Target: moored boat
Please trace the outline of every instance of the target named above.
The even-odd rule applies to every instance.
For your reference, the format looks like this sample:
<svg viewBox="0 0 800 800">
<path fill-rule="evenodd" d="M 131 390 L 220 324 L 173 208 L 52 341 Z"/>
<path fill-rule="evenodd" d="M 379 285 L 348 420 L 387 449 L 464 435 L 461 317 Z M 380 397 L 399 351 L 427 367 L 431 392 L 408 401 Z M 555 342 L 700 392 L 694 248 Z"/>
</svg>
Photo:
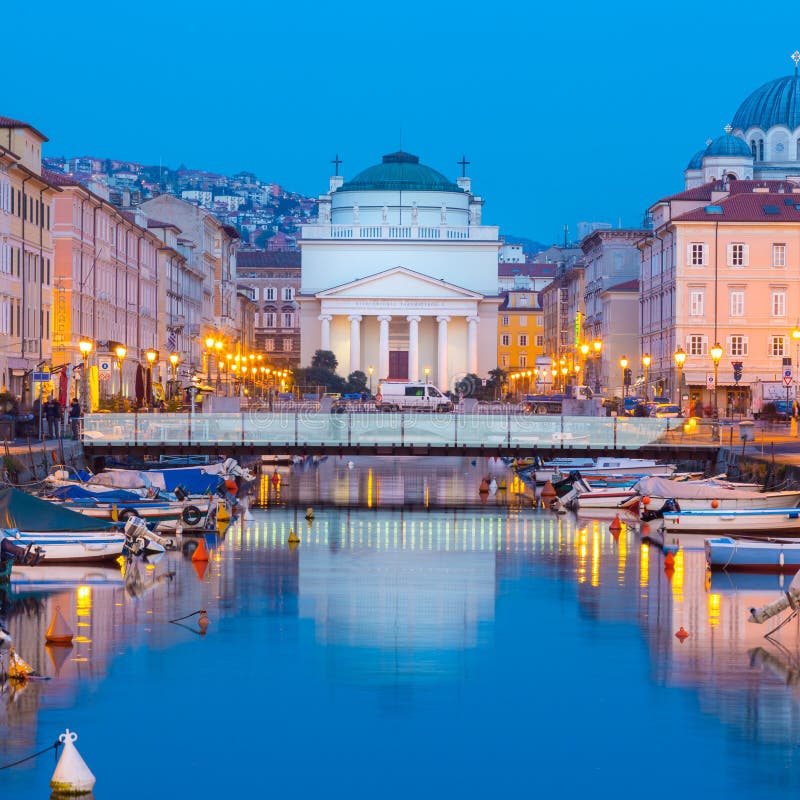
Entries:
<svg viewBox="0 0 800 800">
<path fill-rule="evenodd" d="M 800 508 L 780 508 L 778 509 L 733 509 L 723 510 L 709 509 L 667 512 L 663 514 L 661 526 L 664 532 L 680 535 L 685 532 L 739 532 L 744 535 L 753 536 L 770 536 L 776 533 L 795 533 L 800 536 Z"/>
<path fill-rule="evenodd" d="M 651 475 L 669 477 L 675 472 L 676 466 L 672 464 L 661 464 L 654 460 L 644 459 L 605 457 L 600 457 L 596 459 L 576 458 L 558 458 L 546 461 L 539 467 L 531 469 L 537 483 L 543 483 L 574 470 L 579 470 L 584 477 L 600 476 L 615 477 L 625 476 L 634 477 L 639 477 Z"/>
<path fill-rule="evenodd" d="M 705 546 L 706 561 L 711 569 L 763 571 L 778 572 L 797 572 L 800 568 L 800 542 L 783 540 L 757 541 L 727 537 L 706 539 Z"/>
</svg>

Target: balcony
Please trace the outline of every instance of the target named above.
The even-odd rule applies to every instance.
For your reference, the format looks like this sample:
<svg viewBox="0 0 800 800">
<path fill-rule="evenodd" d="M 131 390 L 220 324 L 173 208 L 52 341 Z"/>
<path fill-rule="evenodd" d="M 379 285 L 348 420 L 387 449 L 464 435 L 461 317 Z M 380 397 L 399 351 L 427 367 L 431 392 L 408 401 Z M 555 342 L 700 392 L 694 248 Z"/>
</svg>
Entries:
<svg viewBox="0 0 800 800">
<path fill-rule="evenodd" d="M 440 226 L 394 225 L 303 225 L 302 230 L 302 241 L 313 240 L 378 240 L 401 241 L 413 240 L 434 241 L 499 241 L 499 228 L 495 226 Z"/>
</svg>

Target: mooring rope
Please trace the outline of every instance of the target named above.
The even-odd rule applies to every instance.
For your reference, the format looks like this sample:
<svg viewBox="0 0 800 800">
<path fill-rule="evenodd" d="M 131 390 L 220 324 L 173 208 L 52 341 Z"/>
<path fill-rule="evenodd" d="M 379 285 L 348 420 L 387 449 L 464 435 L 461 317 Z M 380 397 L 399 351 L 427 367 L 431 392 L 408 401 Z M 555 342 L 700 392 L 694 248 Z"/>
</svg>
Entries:
<svg viewBox="0 0 800 800">
<path fill-rule="evenodd" d="M 44 749 L 19 760 L 2 766 L 0 766 L 0 770 L 4 770 L 24 763 L 48 752 L 54 748 L 56 760 L 58 756 L 58 748 L 63 744 L 58 739 L 55 743 Z"/>
<path fill-rule="evenodd" d="M 176 623 L 194 616 L 202 613 L 203 609 L 199 610 L 178 618 L 169 620 L 170 623 Z"/>
</svg>

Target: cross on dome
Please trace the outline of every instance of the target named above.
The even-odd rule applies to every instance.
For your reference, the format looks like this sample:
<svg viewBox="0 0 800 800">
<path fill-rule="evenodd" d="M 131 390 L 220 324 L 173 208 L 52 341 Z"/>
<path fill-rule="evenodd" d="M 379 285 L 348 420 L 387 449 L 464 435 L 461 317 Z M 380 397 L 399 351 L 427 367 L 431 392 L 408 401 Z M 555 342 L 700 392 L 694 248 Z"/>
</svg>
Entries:
<svg viewBox="0 0 800 800">
<path fill-rule="evenodd" d="M 797 50 L 789 57 L 794 61 L 795 65 L 795 75 L 798 71 L 798 64 L 800 61 L 800 51 Z"/>
<path fill-rule="evenodd" d="M 730 124 L 728 124 L 723 129 L 726 134 L 730 134 L 731 133 L 733 129 Z"/>
</svg>

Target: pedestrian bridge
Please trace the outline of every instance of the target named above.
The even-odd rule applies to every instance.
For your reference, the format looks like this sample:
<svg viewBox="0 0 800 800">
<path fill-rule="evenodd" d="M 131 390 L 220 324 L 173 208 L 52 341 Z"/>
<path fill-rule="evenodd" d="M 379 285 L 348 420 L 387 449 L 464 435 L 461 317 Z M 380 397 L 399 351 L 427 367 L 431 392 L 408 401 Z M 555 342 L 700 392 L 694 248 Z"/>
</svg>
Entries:
<svg viewBox="0 0 800 800">
<path fill-rule="evenodd" d="M 84 419 L 83 442 L 87 455 L 222 453 L 233 456 L 245 454 L 482 455 L 511 456 L 537 454 L 546 457 L 570 454 L 589 457 L 612 453 L 668 458 L 690 457 L 686 450 L 700 450 L 699 458 L 713 458 L 719 445 L 697 426 L 684 426 L 682 419 L 537 415 L 514 413 L 338 413 L 252 410 L 239 413 L 175 414 L 163 413 L 115 414 L 104 413 L 88 414 Z"/>
</svg>

